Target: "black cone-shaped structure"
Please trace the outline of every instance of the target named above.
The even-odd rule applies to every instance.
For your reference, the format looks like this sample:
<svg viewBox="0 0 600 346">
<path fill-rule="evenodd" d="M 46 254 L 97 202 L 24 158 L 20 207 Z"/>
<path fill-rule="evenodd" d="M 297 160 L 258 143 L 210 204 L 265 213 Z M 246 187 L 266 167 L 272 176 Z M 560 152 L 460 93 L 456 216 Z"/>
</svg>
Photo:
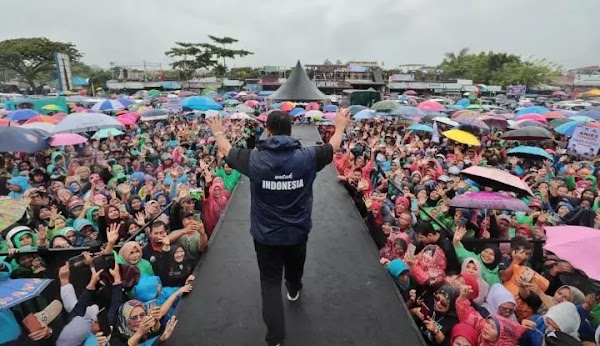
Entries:
<svg viewBox="0 0 600 346">
<path fill-rule="evenodd" d="M 268 98 L 274 100 L 299 101 L 316 101 L 329 99 L 326 95 L 320 91 L 307 75 L 300 62 L 298 61 L 288 80 L 274 93 Z"/>
</svg>

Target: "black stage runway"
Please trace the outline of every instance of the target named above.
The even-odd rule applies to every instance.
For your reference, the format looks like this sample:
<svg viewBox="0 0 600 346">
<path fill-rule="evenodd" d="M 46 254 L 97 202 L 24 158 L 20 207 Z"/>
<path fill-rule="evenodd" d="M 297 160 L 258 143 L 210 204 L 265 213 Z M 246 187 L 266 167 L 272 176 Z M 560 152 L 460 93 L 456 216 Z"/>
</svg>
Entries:
<svg viewBox="0 0 600 346">
<path fill-rule="evenodd" d="M 309 238 L 301 298 L 294 303 L 288 302 L 282 284 L 286 323 L 286 346 L 354 345 L 368 346 L 405 345 L 422 345 L 419 333 L 403 304 L 394 284 L 384 267 L 380 265 L 378 252 L 367 232 L 366 227 L 343 186 L 337 183 L 335 168 L 330 165 L 318 174 L 314 187 L 313 228 Z M 264 345 L 266 329 L 262 319 L 259 274 L 252 239 L 249 233 L 250 192 L 248 179 L 243 177 L 233 195 L 230 204 L 209 245 L 209 249 L 195 270 L 194 291 L 180 302 L 177 327 L 167 345 L 194 345 L 213 346 L 217 345 L 248 346 Z M 314 126 L 295 126 L 292 134 L 306 146 L 314 145 L 320 138 Z"/>
</svg>

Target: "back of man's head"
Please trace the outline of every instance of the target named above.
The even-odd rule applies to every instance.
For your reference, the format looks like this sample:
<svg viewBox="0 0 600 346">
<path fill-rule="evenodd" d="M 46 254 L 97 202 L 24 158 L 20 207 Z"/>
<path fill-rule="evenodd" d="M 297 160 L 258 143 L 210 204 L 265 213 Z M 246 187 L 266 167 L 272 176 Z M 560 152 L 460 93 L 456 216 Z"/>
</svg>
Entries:
<svg viewBox="0 0 600 346">
<path fill-rule="evenodd" d="M 292 123 L 289 115 L 284 112 L 275 110 L 268 114 L 266 123 L 266 127 L 270 134 L 274 136 L 283 135 L 287 136 L 291 136 L 292 127 Z"/>
</svg>

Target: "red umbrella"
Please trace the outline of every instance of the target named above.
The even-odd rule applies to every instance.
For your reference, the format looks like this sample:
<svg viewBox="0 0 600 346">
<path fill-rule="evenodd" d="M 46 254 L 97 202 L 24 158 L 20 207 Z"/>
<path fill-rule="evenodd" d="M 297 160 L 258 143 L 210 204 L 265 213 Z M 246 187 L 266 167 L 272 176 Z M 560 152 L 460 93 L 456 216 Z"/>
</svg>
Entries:
<svg viewBox="0 0 600 346">
<path fill-rule="evenodd" d="M 126 126 L 131 126 L 136 124 L 137 119 L 132 116 L 130 116 L 127 114 L 122 114 L 124 115 L 117 116 L 117 120 L 121 123 Z"/>
<path fill-rule="evenodd" d="M 19 126 L 19 124 L 5 119 L 0 119 L 0 126 Z"/>
<path fill-rule="evenodd" d="M 516 120 L 532 120 L 540 122 L 545 124 L 546 123 L 548 122 L 546 118 L 543 115 L 531 113 L 532 114 L 525 114 L 517 117 Z"/>
<path fill-rule="evenodd" d="M 418 94 L 416 91 L 412 90 L 408 90 L 403 93 L 405 95 L 409 95 L 414 96 Z"/>
<path fill-rule="evenodd" d="M 559 112 L 550 112 L 543 115 L 545 119 L 549 120 L 558 119 L 562 119 L 567 117 L 563 114 Z"/>
<path fill-rule="evenodd" d="M 423 110 L 434 111 L 441 111 L 445 109 L 445 107 L 437 101 L 428 100 L 421 103 L 417 106 L 417 109 Z"/>
<path fill-rule="evenodd" d="M 256 107 L 259 103 L 258 101 L 254 100 L 249 100 L 244 103 L 247 106 L 252 107 Z"/>
</svg>

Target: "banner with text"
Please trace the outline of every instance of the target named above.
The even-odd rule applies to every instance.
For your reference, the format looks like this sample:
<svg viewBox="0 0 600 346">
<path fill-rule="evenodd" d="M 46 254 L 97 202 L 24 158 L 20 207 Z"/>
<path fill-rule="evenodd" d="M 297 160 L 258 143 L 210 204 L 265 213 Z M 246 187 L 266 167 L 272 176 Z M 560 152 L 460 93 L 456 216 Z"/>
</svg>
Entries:
<svg viewBox="0 0 600 346">
<path fill-rule="evenodd" d="M 581 126 L 576 128 L 569 142 L 567 149 L 568 153 L 575 155 L 580 155 L 589 157 L 597 155 L 600 148 L 600 129 L 585 126 Z"/>
</svg>

